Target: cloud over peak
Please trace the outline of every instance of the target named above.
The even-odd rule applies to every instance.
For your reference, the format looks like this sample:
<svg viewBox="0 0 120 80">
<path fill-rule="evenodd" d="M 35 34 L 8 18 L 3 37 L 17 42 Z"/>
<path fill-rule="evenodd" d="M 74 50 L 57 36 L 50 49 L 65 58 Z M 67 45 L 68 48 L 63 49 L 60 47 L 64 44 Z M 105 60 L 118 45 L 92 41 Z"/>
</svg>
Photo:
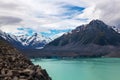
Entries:
<svg viewBox="0 0 120 80">
<path fill-rule="evenodd" d="M 2 26 L 3 25 L 7 25 L 18 24 L 23 20 L 21 19 L 16 17 L 8 16 L 0 16 L 0 25 Z"/>
<path fill-rule="evenodd" d="M 87 23 L 93 19 L 98 19 L 102 20 L 110 25 L 114 25 L 119 27 L 120 23 L 119 24 L 120 18 L 120 10 L 119 12 L 120 4 L 120 0 L 112 0 L 114 1 L 106 0 L 84 0 L 15 0 L 0 0 L 0 25 L 3 30 L 10 33 L 15 33 L 19 32 L 18 28 L 29 28 L 37 32 L 47 32 L 54 29 L 57 30 L 67 30 L 75 28 L 75 27 L 85 23 Z"/>
</svg>

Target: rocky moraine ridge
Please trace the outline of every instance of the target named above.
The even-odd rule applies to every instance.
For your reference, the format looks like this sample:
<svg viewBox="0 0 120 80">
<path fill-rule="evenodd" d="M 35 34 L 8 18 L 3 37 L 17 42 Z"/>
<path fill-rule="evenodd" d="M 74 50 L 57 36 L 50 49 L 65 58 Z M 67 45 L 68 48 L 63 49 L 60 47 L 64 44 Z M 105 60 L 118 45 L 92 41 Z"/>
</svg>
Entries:
<svg viewBox="0 0 120 80">
<path fill-rule="evenodd" d="M 30 60 L 25 57 L 8 43 L 3 39 L 0 36 L 0 80 L 51 80 L 51 79 L 47 73 L 45 69 L 43 69 L 39 66 L 37 65 L 35 66 Z"/>
</svg>

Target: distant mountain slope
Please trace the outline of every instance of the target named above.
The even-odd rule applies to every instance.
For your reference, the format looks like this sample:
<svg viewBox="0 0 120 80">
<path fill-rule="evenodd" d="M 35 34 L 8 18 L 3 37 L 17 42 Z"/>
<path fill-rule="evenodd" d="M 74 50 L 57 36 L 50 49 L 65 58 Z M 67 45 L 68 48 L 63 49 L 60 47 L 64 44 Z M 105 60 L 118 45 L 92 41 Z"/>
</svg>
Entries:
<svg viewBox="0 0 120 80">
<path fill-rule="evenodd" d="M 2 37 L 3 38 L 11 44 L 18 48 L 21 44 L 21 41 L 20 43 L 15 35 L 8 34 L 0 30 L 0 37 Z"/>
<path fill-rule="evenodd" d="M 103 22 L 99 20 L 94 20 L 89 23 L 90 24 L 84 25 L 78 26 L 78 27 L 70 32 L 66 33 L 60 37 L 54 40 L 48 44 L 43 48 L 41 52 L 38 52 L 39 57 L 40 56 L 44 54 L 50 57 L 81 57 L 101 57 L 105 56 L 110 57 L 120 57 L 120 33 L 119 33 L 112 28 L 112 26 L 109 26 L 107 25 Z"/>
<path fill-rule="evenodd" d="M 17 36 L 10 34 L 0 31 L 0 36 L 2 37 L 6 40 L 10 42 L 13 46 L 19 49 L 38 49 L 42 48 L 48 43 L 52 40 L 51 39 L 43 36 L 39 34 L 35 33 L 31 36 L 21 35 L 22 36 Z"/>
<path fill-rule="evenodd" d="M 46 70 L 43 69 L 39 66 L 35 66 L 30 60 L 25 57 L 18 51 L 13 47 L 5 40 L 1 37 L 0 38 L 0 80 L 51 80 L 51 79 L 47 73 Z"/>
<path fill-rule="evenodd" d="M 34 49 L 38 49 L 42 48 L 48 43 L 52 40 L 52 39 L 45 37 L 39 34 L 36 33 L 34 34 L 26 40 L 27 45 L 28 43 L 27 47 Z"/>
<path fill-rule="evenodd" d="M 120 45 L 120 34 L 111 28 L 112 27 L 105 24 L 105 23 L 99 20 L 94 20 L 89 23 L 90 24 L 80 26 L 70 32 L 65 34 L 58 38 L 48 44 L 47 44 L 45 48 L 49 48 L 56 47 L 53 49 L 58 48 L 63 48 L 64 46 L 64 49 L 75 48 L 75 47 L 78 48 L 79 46 L 91 44 L 100 45 L 104 46 L 105 45 L 113 45 L 115 46 Z"/>
</svg>

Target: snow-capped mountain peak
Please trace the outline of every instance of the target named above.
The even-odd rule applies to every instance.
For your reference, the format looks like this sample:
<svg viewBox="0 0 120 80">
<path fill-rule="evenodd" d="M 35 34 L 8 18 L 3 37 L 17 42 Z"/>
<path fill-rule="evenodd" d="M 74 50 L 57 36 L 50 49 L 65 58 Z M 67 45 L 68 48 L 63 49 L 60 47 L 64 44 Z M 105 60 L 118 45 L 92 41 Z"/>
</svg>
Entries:
<svg viewBox="0 0 120 80">
<path fill-rule="evenodd" d="M 36 33 L 35 33 L 27 39 L 26 43 L 30 44 L 30 43 L 34 44 L 39 42 L 40 44 L 40 42 L 44 43 L 48 43 L 52 40 L 51 39 L 43 36 L 43 35 Z"/>
<path fill-rule="evenodd" d="M 45 46 L 45 45 L 51 41 L 51 39 L 43 36 L 43 35 L 36 33 L 35 32 L 32 36 L 24 35 L 26 34 L 20 35 L 18 36 L 6 33 L 0 30 L 0 36 L 4 38 L 4 39 L 8 41 L 16 47 L 19 48 L 28 48 L 26 49 L 30 48 L 35 49 L 40 49 Z"/>
</svg>

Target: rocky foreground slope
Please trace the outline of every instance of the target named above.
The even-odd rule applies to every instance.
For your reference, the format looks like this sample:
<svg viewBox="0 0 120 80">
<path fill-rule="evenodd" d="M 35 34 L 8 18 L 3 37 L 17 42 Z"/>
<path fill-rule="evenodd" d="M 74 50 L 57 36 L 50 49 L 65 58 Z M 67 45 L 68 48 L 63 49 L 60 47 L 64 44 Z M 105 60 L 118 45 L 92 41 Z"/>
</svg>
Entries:
<svg viewBox="0 0 120 80">
<path fill-rule="evenodd" d="M 46 70 L 43 69 L 39 66 L 38 65 L 36 66 L 28 59 L 25 57 L 19 52 L 5 41 L 0 36 L 0 80 L 51 80 L 51 79 L 47 73 Z"/>
</svg>

